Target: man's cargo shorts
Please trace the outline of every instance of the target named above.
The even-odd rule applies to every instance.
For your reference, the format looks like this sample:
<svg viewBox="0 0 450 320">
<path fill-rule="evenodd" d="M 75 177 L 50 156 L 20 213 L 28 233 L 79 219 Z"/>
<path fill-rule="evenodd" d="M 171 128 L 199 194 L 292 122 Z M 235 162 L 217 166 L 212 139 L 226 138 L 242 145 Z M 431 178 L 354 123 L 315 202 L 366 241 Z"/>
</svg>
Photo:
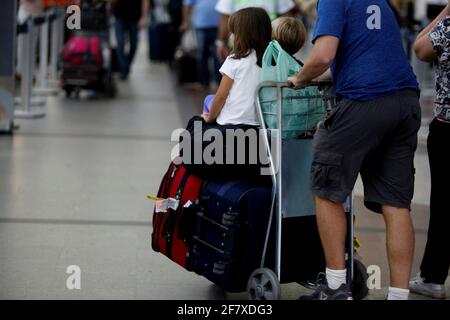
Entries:
<svg viewBox="0 0 450 320">
<path fill-rule="evenodd" d="M 312 167 L 312 190 L 315 195 L 342 204 L 352 191 L 360 172 L 364 186 L 364 199 L 366 207 L 373 211 L 381 213 L 381 206 L 386 205 L 401 208 L 410 208 L 414 190 L 414 156 L 417 146 L 417 134 L 421 124 L 421 111 L 418 94 L 415 90 L 406 89 L 371 101 L 355 101 L 344 98 L 337 103 L 336 107 L 328 118 L 320 124 L 314 140 L 314 151 Z"/>
</svg>

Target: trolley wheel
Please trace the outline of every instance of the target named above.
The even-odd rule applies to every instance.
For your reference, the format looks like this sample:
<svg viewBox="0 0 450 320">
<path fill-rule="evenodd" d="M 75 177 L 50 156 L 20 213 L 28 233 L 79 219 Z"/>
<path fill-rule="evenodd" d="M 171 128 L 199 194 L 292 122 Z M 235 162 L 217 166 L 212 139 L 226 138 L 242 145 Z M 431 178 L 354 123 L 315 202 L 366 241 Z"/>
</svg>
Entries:
<svg viewBox="0 0 450 320">
<path fill-rule="evenodd" d="M 82 87 L 78 87 L 78 86 L 74 88 L 73 91 L 75 94 L 75 98 L 78 99 L 80 98 L 81 88 Z"/>
<path fill-rule="evenodd" d="M 103 91 L 106 96 L 106 97 L 111 98 L 115 98 L 115 97 L 117 93 L 117 87 L 114 79 L 112 75 L 112 73 L 109 73 L 105 75 L 103 81 Z"/>
<path fill-rule="evenodd" d="M 70 98 L 73 91 L 74 91 L 74 87 L 70 86 L 65 86 L 64 88 L 66 96 L 66 98 Z"/>
<path fill-rule="evenodd" d="M 354 274 L 352 283 L 351 288 L 354 300 L 362 300 L 368 295 L 369 291 L 367 284 L 368 277 L 367 270 L 363 263 L 361 261 L 354 259 L 353 265 L 354 270 Z"/>
<path fill-rule="evenodd" d="M 114 80 L 111 80 L 111 82 L 108 88 L 107 93 L 108 98 L 115 98 L 117 95 L 117 88 L 116 84 Z"/>
<path fill-rule="evenodd" d="M 272 270 L 265 268 L 259 268 L 253 272 L 250 276 L 248 281 L 247 288 L 248 295 L 250 300 L 279 300 L 281 295 L 281 289 L 280 284 L 276 275 Z"/>
</svg>

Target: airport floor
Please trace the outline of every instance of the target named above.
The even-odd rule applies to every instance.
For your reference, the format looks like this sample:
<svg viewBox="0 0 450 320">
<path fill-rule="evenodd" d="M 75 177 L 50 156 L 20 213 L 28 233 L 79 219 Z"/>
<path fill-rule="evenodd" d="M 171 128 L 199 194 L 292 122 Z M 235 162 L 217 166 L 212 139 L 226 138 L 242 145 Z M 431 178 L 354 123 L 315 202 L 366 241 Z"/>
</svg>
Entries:
<svg viewBox="0 0 450 320">
<path fill-rule="evenodd" d="M 153 252 L 150 244 L 152 203 L 144 197 L 148 194 L 155 194 L 162 176 L 168 165 L 172 146 L 170 136 L 174 129 L 184 127 L 188 118 L 199 109 L 199 98 L 188 89 L 178 88 L 168 67 L 161 64 L 151 64 L 147 61 L 145 50 L 140 50 L 129 81 L 118 83 L 119 93 L 115 100 L 99 99 L 84 94 L 79 100 L 65 98 L 63 94 L 48 99 L 46 118 L 17 121 L 20 127 L 13 137 L 0 136 L 0 299 L 235 299 L 246 298 L 245 294 L 226 294 L 205 279 L 182 269 L 160 254 Z M 368 212 L 363 208 L 361 200 L 362 187 L 359 182 L 356 188 L 356 233 L 362 244 L 359 252 L 365 265 L 380 265 L 382 289 L 372 291 L 367 299 L 384 299 L 388 282 L 387 262 L 382 217 Z M 429 172 L 425 147 L 422 140 L 416 159 L 417 174 L 413 213 L 416 230 L 416 252 L 414 262 L 414 274 L 418 269 L 425 244 L 428 220 Z M 79 266 L 81 273 L 81 289 L 69 290 L 66 285 L 69 276 L 67 268 L 74 265 Z M 306 290 L 296 284 L 283 285 L 283 299 L 295 299 Z M 412 299 L 422 298 L 413 294 Z"/>
</svg>

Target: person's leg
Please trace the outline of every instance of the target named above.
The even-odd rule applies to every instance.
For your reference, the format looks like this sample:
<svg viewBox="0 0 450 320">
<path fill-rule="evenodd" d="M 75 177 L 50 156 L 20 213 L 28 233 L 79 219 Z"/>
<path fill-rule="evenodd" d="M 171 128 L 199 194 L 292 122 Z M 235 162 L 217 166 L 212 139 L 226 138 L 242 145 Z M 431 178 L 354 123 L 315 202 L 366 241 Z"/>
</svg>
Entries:
<svg viewBox="0 0 450 320">
<path fill-rule="evenodd" d="M 218 32 L 217 28 L 212 28 L 208 29 L 208 37 L 207 42 L 208 50 L 209 57 L 212 58 L 213 62 L 214 74 L 214 79 L 217 85 L 219 85 L 221 81 L 222 77 L 221 73 L 219 71 L 221 66 L 216 53 L 216 47 L 215 42 L 217 38 L 217 34 Z"/>
<path fill-rule="evenodd" d="M 448 186 L 450 179 L 450 171 L 446 169 L 450 161 L 450 156 L 443 146 L 447 145 L 450 134 L 450 124 L 440 123 L 435 119 L 430 126 L 430 133 L 428 139 L 428 150 L 431 178 L 430 217 L 427 242 L 421 266 L 421 275 L 426 283 L 431 283 L 443 285 L 448 275 L 450 259 L 450 238 L 447 233 L 450 225 L 450 218 L 448 212 L 448 204 L 447 200 L 448 194 Z"/>
<path fill-rule="evenodd" d="M 346 280 L 346 263 L 345 259 L 347 227 L 346 215 L 342 204 L 351 192 L 355 183 L 363 161 L 369 152 L 379 143 L 374 135 L 377 131 L 376 127 L 383 129 L 384 124 L 367 115 L 367 103 L 344 99 L 340 102 L 332 115 L 323 123 L 319 127 L 314 139 L 314 148 L 311 175 L 312 192 L 316 197 L 316 211 L 318 228 L 326 262 L 326 284 L 321 286 L 311 295 L 300 299 L 351 299 L 351 294 Z M 375 112 L 375 108 L 369 109 Z"/>
<path fill-rule="evenodd" d="M 320 197 L 316 197 L 316 211 L 318 228 L 322 246 L 323 247 L 326 263 L 326 268 L 325 273 L 328 287 L 333 290 L 337 290 L 343 285 L 345 286 L 347 282 L 347 275 L 345 257 L 345 247 L 347 231 L 347 219 L 344 210 L 343 205 Z"/>
<path fill-rule="evenodd" d="M 115 29 L 117 45 L 117 58 L 119 67 L 120 77 L 125 78 L 127 74 L 127 60 L 125 52 L 125 26 L 123 21 L 117 18 L 115 20 Z"/>
<path fill-rule="evenodd" d="M 382 213 L 386 224 L 386 242 L 391 278 L 388 299 L 407 300 L 409 293 L 409 279 L 411 271 L 414 248 L 414 231 L 410 214 L 411 203 L 414 192 L 414 157 L 417 146 L 417 133 L 421 124 L 421 111 L 417 93 L 408 90 L 404 90 L 381 99 L 379 105 L 385 107 L 379 113 L 379 118 L 384 118 L 391 123 L 388 131 L 380 131 L 381 142 L 377 149 L 370 155 L 363 164 L 361 174 L 364 185 L 365 195 L 365 205 L 374 212 Z"/>
<path fill-rule="evenodd" d="M 382 208 L 384 218 L 386 226 L 386 242 L 389 266 L 390 270 L 390 287 L 404 289 L 408 289 L 412 266 L 414 250 L 414 229 L 409 209 L 403 208 L 399 208 L 383 205 Z"/>
<path fill-rule="evenodd" d="M 409 282 L 411 291 L 423 295 L 434 298 L 446 298 L 445 282 L 448 274 L 450 263 L 450 256 L 449 252 L 450 244 L 450 238 L 447 234 L 450 223 L 450 219 L 447 208 L 446 193 L 447 187 L 450 180 L 450 172 L 445 169 L 450 161 L 450 158 L 442 147 L 448 143 L 447 138 L 450 134 L 450 124 L 440 122 L 435 119 L 430 125 L 430 132 L 427 141 L 431 178 L 430 216 L 427 242 L 422 262 L 420 267 L 421 273 Z"/>
<path fill-rule="evenodd" d="M 347 229 L 347 225 L 346 218 L 342 204 L 331 201 L 320 197 L 316 197 L 316 208 L 317 222 L 321 241 L 324 251 L 326 262 L 326 267 L 335 270 L 343 270 L 346 268 L 345 261 L 345 244 Z"/>
<path fill-rule="evenodd" d="M 199 79 L 200 83 L 206 88 L 209 86 L 210 82 L 209 67 L 208 69 L 209 52 L 208 54 L 209 49 L 207 41 L 207 29 L 196 29 L 196 33 L 198 46 L 197 63 L 197 67 Z"/>
<path fill-rule="evenodd" d="M 136 53 L 138 45 L 138 41 L 139 27 L 137 22 L 135 23 L 129 23 L 128 27 L 129 31 L 129 52 L 127 58 L 128 66 L 127 70 L 127 74 L 130 72 L 132 64 L 134 60 Z"/>
<path fill-rule="evenodd" d="M 402 290 L 408 288 L 414 248 L 414 231 L 409 208 L 413 193 L 414 178 L 413 151 L 410 147 L 400 147 L 398 142 L 403 138 L 399 134 L 395 139 L 386 142 L 382 148 L 363 163 L 361 174 L 365 191 L 365 204 L 369 209 L 382 214 L 386 225 L 386 245 L 391 277 L 389 295 L 393 291 L 403 291 L 403 298 L 407 299 L 409 292 Z"/>
</svg>

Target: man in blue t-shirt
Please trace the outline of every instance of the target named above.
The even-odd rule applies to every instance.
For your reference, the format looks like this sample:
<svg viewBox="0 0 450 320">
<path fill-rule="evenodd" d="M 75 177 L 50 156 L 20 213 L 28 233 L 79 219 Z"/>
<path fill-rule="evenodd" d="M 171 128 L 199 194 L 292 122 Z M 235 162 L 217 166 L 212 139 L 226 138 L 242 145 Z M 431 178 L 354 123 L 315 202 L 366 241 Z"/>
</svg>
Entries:
<svg viewBox="0 0 450 320">
<path fill-rule="evenodd" d="M 313 39 L 314 47 L 302 71 L 296 76 L 289 79 L 295 87 L 300 88 L 309 84 L 331 66 L 333 83 L 338 103 L 331 115 L 320 126 L 315 137 L 312 170 L 312 190 L 316 197 L 316 206 L 318 225 L 326 259 L 326 280 L 312 295 L 302 298 L 347 300 L 353 298 L 346 278 L 345 243 L 347 229 L 346 218 L 342 204 L 351 193 L 360 172 L 364 184 L 365 204 L 370 210 L 383 214 L 387 229 L 387 247 L 391 275 L 388 299 L 407 299 L 414 247 L 414 232 L 410 214 L 410 208 L 414 186 L 414 156 L 417 145 L 417 135 L 421 122 L 418 85 L 415 76 L 404 52 L 398 25 L 387 0 L 320 0 L 318 4 L 318 18 Z"/>
</svg>

